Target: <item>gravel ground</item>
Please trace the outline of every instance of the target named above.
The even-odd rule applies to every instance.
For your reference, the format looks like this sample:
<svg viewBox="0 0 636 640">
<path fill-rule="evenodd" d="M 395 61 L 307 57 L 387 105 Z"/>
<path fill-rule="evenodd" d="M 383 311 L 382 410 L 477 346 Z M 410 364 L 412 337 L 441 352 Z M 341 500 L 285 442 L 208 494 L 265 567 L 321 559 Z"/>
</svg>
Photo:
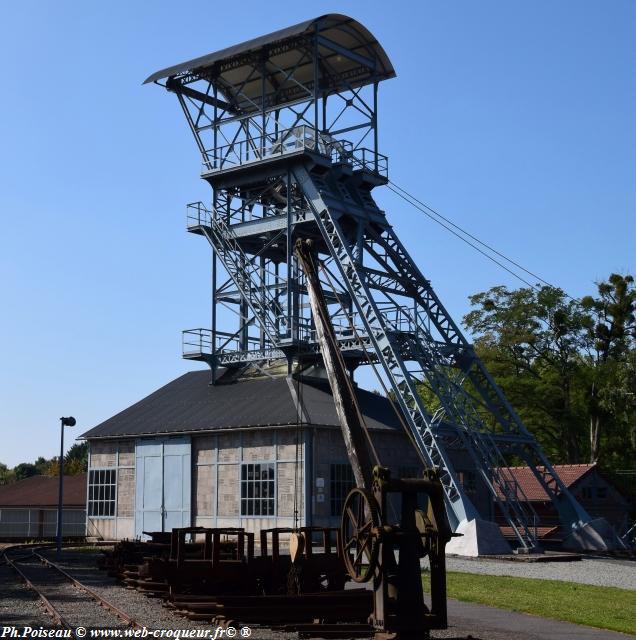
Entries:
<svg viewBox="0 0 636 640">
<path fill-rule="evenodd" d="M 60 561 L 55 560 L 55 555 L 52 550 L 41 553 L 65 568 L 70 574 L 133 617 L 136 621 L 150 629 L 210 629 L 210 624 L 194 622 L 176 615 L 169 610 L 163 607 L 160 598 L 150 598 L 134 590 L 124 588 L 104 572 L 96 569 L 96 561 L 99 554 L 65 550 Z M 265 628 L 252 628 L 251 640 L 297 640 L 297 633 L 286 633 Z M 470 629 L 452 626 L 446 630 L 432 632 L 431 637 L 437 639 L 469 640 L 470 636 Z M 478 640 L 510 640 L 503 635 L 491 634 L 486 636 L 480 635 Z"/>
<path fill-rule="evenodd" d="M 535 563 L 447 558 L 449 570 L 502 575 L 515 575 L 527 577 L 550 578 L 636 589 L 636 564 L 625 561 L 592 558 L 570 563 Z M 104 572 L 96 569 L 97 553 L 65 550 L 59 563 L 72 575 L 133 617 L 141 624 L 151 629 L 211 629 L 209 624 L 193 622 L 175 615 L 169 610 L 163 607 L 160 599 L 150 598 L 133 590 L 127 589 L 118 584 Z M 8 567 L 0 565 L 0 622 L 50 626 L 50 622 L 36 602 L 32 594 L 15 582 L 15 578 Z M 509 640 L 513 636 L 523 640 L 536 640 L 539 636 L 530 634 L 530 629 L 516 629 L 514 634 L 496 627 L 490 628 L 487 620 L 482 620 L 482 612 L 468 617 L 453 610 L 453 606 L 466 605 L 450 601 L 450 628 L 442 631 L 432 631 L 431 639 L 476 640 Z M 256 627 L 252 629 L 251 640 L 297 640 L 297 634 Z M 83 608 L 80 622 L 87 626 L 91 623 L 86 618 L 88 608 Z M 121 625 L 104 610 L 110 621 L 105 626 L 117 626 Z M 55 551 L 43 551 L 44 555 L 55 561 Z M 5 620 L 5 615 L 13 616 Z"/>
<path fill-rule="evenodd" d="M 68 622 L 72 626 L 83 626 L 97 628 L 122 628 L 126 625 L 110 612 L 99 605 L 87 594 L 73 585 L 63 576 L 54 570 L 44 565 L 35 557 L 22 553 L 21 557 L 16 554 L 11 558 L 33 584 L 38 587 L 51 603 Z"/>
<path fill-rule="evenodd" d="M 20 626 L 45 627 L 51 626 L 51 621 L 40 606 L 38 596 L 26 587 L 13 570 L 4 562 L 0 560 L 0 624 Z"/>
<path fill-rule="evenodd" d="M 71 550 L 64 550 L 60 560 L 56 560 L 54 551 L 46 551 L 41 554 L 57 563 L 71 575 L 114 605 L 122 610 L 133 618 L 140 624 L 152 630 L 159 629 L 210 629 L 210 624 L 192 621 L 180 616 L 175 615 L 172 611 L 162 606 L 161 598 L 151 598 L 133 589 L 128 589 L 117 583 L 115 579 L 96 568 L 96 562 L 101 553 L 75 552 Z M 251 638 L 255 640 L 270 640 L 274 639 L 287 640 L 297 640 L 297 634 L 283 633 L 261 628 L 253 630 Z"/>
<path fill-rule="evenodd" d="M 636 590 L 636 561 L 595 557 L 586 557 L 579 561 L 565 562 L 536 562 L 508 561 L 484 559 L 473 560 L 454 557 L 446 557 L 447 570 L 452 571 L 483 574 L 512 576 L 558 580 L 600 586 L 608 586 Z"/>
</svg>

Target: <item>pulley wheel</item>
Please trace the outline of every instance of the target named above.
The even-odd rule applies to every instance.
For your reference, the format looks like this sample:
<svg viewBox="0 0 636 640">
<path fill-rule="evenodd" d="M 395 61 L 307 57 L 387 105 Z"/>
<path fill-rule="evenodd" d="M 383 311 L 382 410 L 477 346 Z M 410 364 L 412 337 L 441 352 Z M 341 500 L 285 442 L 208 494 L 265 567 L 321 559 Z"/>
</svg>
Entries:
<svg viewBox="0 0 636 640">
<path fill-rule="evenodd" d="M 348 495 L 344 503 L 341 526 L 341 536 L 345 566 L 352 580 L 359 583 L 367 582 L 374 574 L 377 564 L 379 549 L 379 543 L 377 532 L 380 525 L 379 509 L 375 498 L 371 492 L 361 488 L 354 488 Z"/>
</svg>

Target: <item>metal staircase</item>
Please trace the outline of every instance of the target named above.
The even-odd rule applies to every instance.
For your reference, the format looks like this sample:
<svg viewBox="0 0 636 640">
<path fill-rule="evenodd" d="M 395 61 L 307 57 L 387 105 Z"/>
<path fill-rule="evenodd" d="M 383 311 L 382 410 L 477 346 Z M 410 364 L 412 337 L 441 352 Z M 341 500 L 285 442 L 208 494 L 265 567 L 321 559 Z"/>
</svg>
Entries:
<svg viewBox="0 0 636 640">
<path fill-rule="evenodd" d="M 451 526 L 489 516 L 479 513 L 456 476 L 452 460 L 453 442 L 470 454 L 473 464 L 523 550 L 537 548 L 537 518 L 508 467 L 511 457 L 525 460 L 557 508 L 564 531 L 572 531 L 592 520 L 569 492 L 461 332 L 375 202 L 371 191 L 388 183 L 388 159 L 378 151 L 378 85 L 396 74 L 383 48 L 360 23 L 345 16 L 330 14 L 241 45 L 160 71 L 148 78 L 176 95 L 202 155 L 202 177 L 212 186 L 212 206 L 188 205 L 188 231 L 206 237 L 213 249 L 212 328 L 184 331 L 184 357 L 207 362 L 214 372 L 277 360 L 286 361 L 289 373 L 298 362 L 320 364 L 320 354 L 304 284 L 292 247 L 297 238 L 310 239 L 335 280 L 336 291 L 326 296 L 340 348 L 351 371 L 373 361 L 390 389 L 419 451 L 430 466 L 439 467 Z M 221 304 L 238 309 L 231 329 L 222 328 L 215 309 Z M 419 389 L 425 384 L 439 406 L 428 406 Z M 217 261 L 221 263 L 229 279 L 218 285 Z"/>
</svg>

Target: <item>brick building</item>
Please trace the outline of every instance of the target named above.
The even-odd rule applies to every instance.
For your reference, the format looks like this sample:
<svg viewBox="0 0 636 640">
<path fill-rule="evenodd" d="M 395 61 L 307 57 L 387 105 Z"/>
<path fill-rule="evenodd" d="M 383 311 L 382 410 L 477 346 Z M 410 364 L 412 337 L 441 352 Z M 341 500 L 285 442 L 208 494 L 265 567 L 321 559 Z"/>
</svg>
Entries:
<svg viewBox="0 0 636 640">
<path fill-rule="evenodd" d="M 296 510 L 299 525 L 338 525 L 343 499 L 354 483 L 329 386 L 325 380 L 307 378 L 301 383 L 288 377 L 261 378 L 211 386 L 208 370 L 187 373 L 82 435 L 90 443 L 87 523 L 89 534 L 112 540 L 141 536 L 143 531 L 166 531 L 178 526 L 243 527 L 247 530 L 293 525 Z M 419 474 L 421 466 L 415 449 L 408 439 L 388 399 L 357 388 L 358 400 L 382 463 L 401 475 Z"/>
<path fill-rule="evenodd" d="M 553 466 L 567 488 L 592 518 L 605 518 L 616 531 L 625 531 L 629 522 L 629 514 L 633 505 L 603 473 L 596 464 L 566 464 Z M 541 525 L 538 532 L 541 539 L 547 544 L 559 542 L 565 533 L 560 530 L 559 519 L 553 504 L 529 467 L 508 467 L 509 472 L 513 475 L 519 486 L 517 498 L 531 505 Z M 512 533 L 503 526 L 504 533 Z"/>
</svg>

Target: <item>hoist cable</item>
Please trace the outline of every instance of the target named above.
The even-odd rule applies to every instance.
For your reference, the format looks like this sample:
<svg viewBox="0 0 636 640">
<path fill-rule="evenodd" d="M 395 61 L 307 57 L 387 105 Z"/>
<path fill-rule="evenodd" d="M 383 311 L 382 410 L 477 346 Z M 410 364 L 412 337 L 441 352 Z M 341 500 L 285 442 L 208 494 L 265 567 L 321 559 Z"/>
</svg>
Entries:
<svg viewBox="0 0 636 640">
<path fill-rule="evenodd" d="M 506 255 L 480 239 L 452 221 L 389 179 L 387 187 L 406 202 L 464 242 L 530 288 L 540 290 L 539 286 L 530 282 L 472 242 L 473 241 L 535 279 L 540 283 L 553 288 L 559 288 Z M 579 300 L 561 289 L 566 297 L 574 301 Z"/>
</svg>

